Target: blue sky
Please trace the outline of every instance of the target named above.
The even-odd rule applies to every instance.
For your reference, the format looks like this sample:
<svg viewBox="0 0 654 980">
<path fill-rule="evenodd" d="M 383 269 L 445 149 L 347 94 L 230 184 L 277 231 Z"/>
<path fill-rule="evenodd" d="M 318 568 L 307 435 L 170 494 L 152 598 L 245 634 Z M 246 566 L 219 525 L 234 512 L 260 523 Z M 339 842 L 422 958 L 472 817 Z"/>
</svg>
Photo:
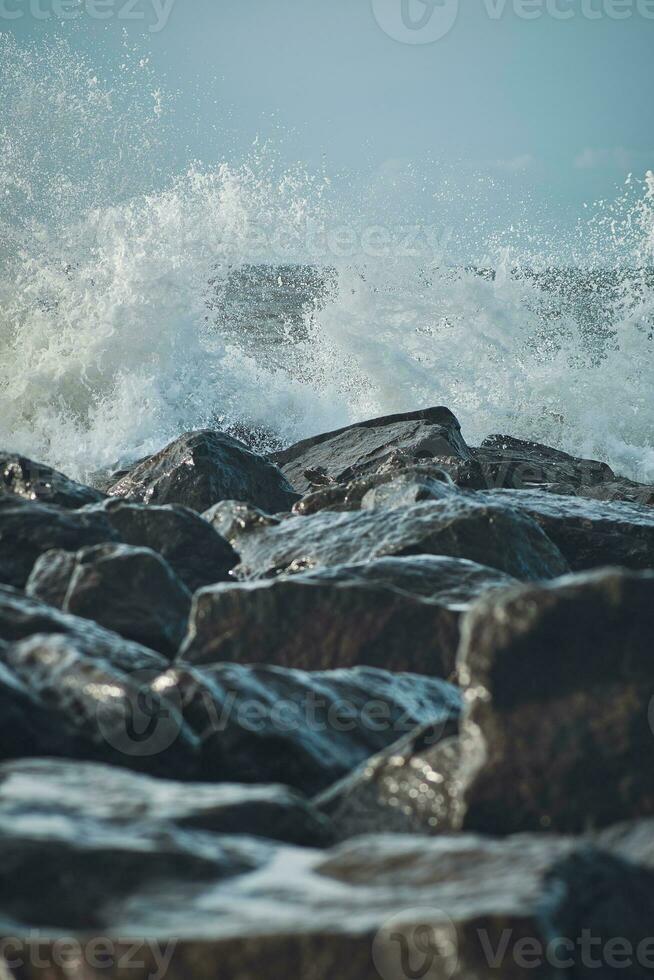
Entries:
<svg viewBox="0 0 654 980">
<path fill-rule="evenodd" d="M 441 166 L 463 175 L 488 174 L 518 198 L 525 195 L 562 215 L 600 197 L 614 197 L 630 170 L 638 177 L 654 165 L 654 2 L 646 0 L 499 0 L 453 0 L 289 0 L 129 0 L 88 0 L 105 5 L 106 20 L 98 21 L 83 13 L 84 28 L 33 12 L 50 10 L 53 3 L 83 3 L 87 0 L 1 0 L 2 9 L 20 13 L 0 26 L 23 37 L 38 37 L 51 31 L 68 32 L 73 44 L 119 57 L 121 33 L 126 29 L 150 51 L 155 65 L 179 94 L 175 110 L 180 131 L 193 154 L 207 158 L 245 153 L 255 137 L 274 137 L 287 159 L 363 174 L 401 172 L 409 163 L 420 162 L 421 172 Z M 405 43 L 397 28 L 402 3 L 415 24 L 456 13 L 456 20 L 443 37 L 430 43 Z"/>
</svg>

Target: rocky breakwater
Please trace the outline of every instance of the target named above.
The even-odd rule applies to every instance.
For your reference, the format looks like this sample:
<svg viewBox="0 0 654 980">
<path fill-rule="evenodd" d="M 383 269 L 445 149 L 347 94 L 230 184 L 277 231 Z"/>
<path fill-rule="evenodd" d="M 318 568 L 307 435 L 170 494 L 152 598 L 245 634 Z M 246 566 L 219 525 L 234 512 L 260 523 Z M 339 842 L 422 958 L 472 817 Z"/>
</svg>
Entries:
<svg viewBox="0 0 654 980">
<path fill-rule="evenodd" d="M 0 455 L 0 974 L 19 980 L 134 976 L 138 980 L 233 980 L 252 977 L 362 980 L 650 976 L 654 971 L 654 518 L 652 489 L 618 477 L 607 465 L 501 435 L 469 448 L 451 410 L 435 408 L 365 422 L 318 436 L 265 458 L 229 435 L 209 430 L 184 435 L 158 453 L 90 488 L 17 454 Z"/>
</svg>

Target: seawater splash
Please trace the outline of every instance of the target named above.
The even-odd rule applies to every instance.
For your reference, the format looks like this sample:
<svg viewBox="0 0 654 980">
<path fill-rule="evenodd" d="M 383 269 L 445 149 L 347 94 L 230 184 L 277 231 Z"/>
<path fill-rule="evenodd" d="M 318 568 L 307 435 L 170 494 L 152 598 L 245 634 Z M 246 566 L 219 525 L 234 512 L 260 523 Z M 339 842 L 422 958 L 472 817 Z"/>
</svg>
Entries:
<svg viewBox="0 0 654 980">
<path fill-rule="evenodd" d="M 255 147 L 247 163 L 206 166 L 190 162 L 181 173 L 170 172 L 172 133 L 163 92 L 146 59 L 129 50 L 115 72 L 92 65 L 59 40 L 27 48 L 0 34 L 0 346 L 0 443 L 83 477 L 96 468 L 153 451 L 183 430 L 205 425 L 258 428 L 283 442 L 370 415 L 440 403 L 455 410 L 471 443 L 500 430 L 608 460 L 623 474 L 654 480 L 653 330 L 654 326 L 654 175 L 580 227 L 584 254 L 513 246 L 511 233 L 488 235 L 469 266 L 452 216 L 444 217 L 437 192 L 431 197 L 431 211 L 408 232 L 396 218 L 380 227 L 379 213 L 402 215 L 401 200 L 390 210 L 368 196 L 356 207 L 341 198 L 339 181 L 300 168 L 282 168 L 269 147 Z"/>
</svg>

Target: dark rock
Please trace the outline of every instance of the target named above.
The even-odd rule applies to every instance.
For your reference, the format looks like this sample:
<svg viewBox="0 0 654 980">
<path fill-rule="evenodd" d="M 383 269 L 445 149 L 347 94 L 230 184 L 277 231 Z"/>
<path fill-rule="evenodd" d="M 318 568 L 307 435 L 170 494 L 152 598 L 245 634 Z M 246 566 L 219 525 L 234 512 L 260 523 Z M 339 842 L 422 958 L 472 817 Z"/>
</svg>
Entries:
<svg viewBox="0 0 654 980">
<path fill-rule="evenodd" d="M 10 643 L 25 639 L 34 634 L 58 634 L 69 638 L 79 650 L 89 657 L 97 657 L 107 661 L 119 670 L 129 671 L 166 669 L 167 661 L 155 652 L 105 629 L 89 620 L 64 613 L 53 607 L 9 587 L 0 587 L 0 639 Z"/>
<path fill-rule="evenodd" d="M 104 495 L 99 491 L 76 482 L 48 466 L 34 461 L 18 454 L 0 452 L 0 497 L 5 495 L 23 498 L 30 501 L 38 500 L 44 503 L 73 509 L 102 500 Z"/>
<path fill-rule="evenodd" d="M 244 503 L 235 501 L 222 501 L 208 509 L 202 516 L 215 530 L 231 544 L 239 539 L 242 534 L 257 528 L 278 526 L 288 515 L 280 515 L 274 516 L 265 514 L 260 510 Z"/>
<path fill-rule="evenodd" d="M 222 499 L 243 501 L 270 513 L 289 510 L 298 497 L 279 469 L 263 457 L 252 452 L 243 444 L 221 432 L 212 430 L 202 430 L 185 434 L 160 451 L 135 467 L 108 490 L 110 495 L 150 504 L 181 504 L 201 513 Z"/>
<path fill-rule="evenodd" d="M 309 516 L 322 510 L 349 511 L 364 509 L 373 509 L 377 506 L 397 507 L 427 500 L 440 500 L 457 493 L 456 487 L 445 470 L 432 465 L 420 464 L 398 469 L 385 467 L 374 473 L 343 484 L 332 483 L 312 491 L 294 505 L 293 513 L 303 516 Z"/>
<path fill-rule="evenodd" d="M 96 505 L 92 510 L 102 512 L 122 542 L 132 546 L 150 548 L 162 555 L 191 592 L 206 585 L 229 580 L 229 571 L 238 563 L 238 556 L 223 537 L 195 512 L 187 508 L 175 505 L 158 506 L 137 504 L 110 497 L 100 505 Z"/>
<path fill-rule="evenodd" d="M 312 473 L 319 472 L 323 481 L 327 476 L 338 483 L 346 483 L 355 478 L 374 471 L 394 452 L 401 451 L 414 461 L 453 456 L 465 460 L 472 456 L 461 434 L 459 422 L 448 408 L 438 407 L 415 412 L 389 416 L 366 421 L 304 440 L 271 456 L 297 490 L 303 493 L 312 488 Z"/>
<path fill-rule="evenodd" d="M 597 977 L 601 980 L 613 980 L 621 974 L 635 979 L 651 977 L 654 966 L 654 938 L 651 931 L 654 918 L 654 873 L 648 868 L 640 867 L 589 846 L 577 850 L 559 860 L 546 874 L 546 896 L 542 904 L 550 910 L 550 929 L 553 936 L 577 940 L 566 945 L 564 958 L 572 975 L 579 978 Z M 583 945 L 584 935 L 593 940 Z"/>
<path fill-rule="evenodd" d="M 180 665 L 155 679 L 153 689 L 162 699 L 172 695 L 175 704 L 182 703 L 185 720 L 202 740 L 202 779 L 251 783 L 283 782 L 308 794 L 320 792 L 367 758 L 422 723 L 443 724 L 458 714 L 460 702 L 456 688 L 440 680 L 408 674 L 395 674 L 368 668 L 309 673 L 270 666 L 217 665 L 201 669 Z"/>
<path fill-rule="evenodd" d="M 190 784 L 157 779 L 102 764 L 39 759 L 24 759 L 0 765 L 0 817 L 26 812 L 51 817 L 57 814 L 82 821 L 102 821 L 119 827 L 139 823 L 158 826 L 169 833 L 172 828 L 206 831 L 216 834 L 247 834 L 300 845 L 324 847 L 332 841 L 329 822 L 317 812 L 305 798 L 283 786 L 259 786 Z"/>
<path fill-rule="evenodd" d="M 84 547 L 117 540 L 118 536 L 103 513 L 79 511 L 68 511 L 61 508 L 11 496 L 0 497 L 0 582 L 20 588 L 24 587 L 36 559 L 46 551 L 57 549 L 76 551 Z"/>
<path fill-rule="evenodd" d="M 99 658 L 86 657 L 70 637 L 38 634 L 1 650 L 0 697 L 0 758 L 7 760 L 32 756 L 62 757 L 107 763 L 167 777 L 188 780 L 197 775 L 198 741 L 187 727 L 171 693 L 164 701 L 151 690 L 151 683 L 158 674 L 150 669 L 127 673 Z"/>
<path fill-rule="evenodd" d="M 442 501 L 419 504 L 394 510 L 380 510 L 343 513 L 322 512 L 309 517 L 292 517 L 272 526 L 248 526 L 241 533 L 234 528 L 231 542 L 242 557 L 236 572 L 243 578 L 267 576 L 321 566 L 355 563 L 381 557 L 426 554 L 464 558 L 499 570 L 518 579 L 538 579 L 554 577 L 568 571 L 568 565 L 558 549 L 531 518 L 504 504 L 479 501 L 468 495 L 455 495 Z"/>
<path fill-rule="evenodd" d="M 137 548 L 119 544 L 109 544 L 82 549 L 73 555 L 56 551 L 43 554 L 36 563 L 26 586 L 27 594 L 57 606 L 64 611 L 90 620 L 127 638 L 152 648 L 170 657 L 174 656 L 185 634 L 191 603 L 191 594 L 160 555 L 148 548 Z"/>
<path fill-rule="evenodd" d="M 57 828 L 51 844 L 37 828 L 9 827 L 12 880 L 30 885 L 34 899 L 29 905 L 27 886 L 11 896 L 2 932 L 13 937 L 6 951 L 20 963 L 20 980 L 65 979 L 57 936 L 83 932 L 72 944 L 76 963 L 97 963 L 98 933 L 104 937 L 102 975 L 115 980 L 129 972 L 137 980 L 166 976 L 167 980 L 226 980 L 264 976 L 273 980 L 296 976 L 313 980 L 403 980 L 418 976 L 438 980 L 523 980 L 527 975 L 550 980 L 561 977 L 560 963 L 571 947 L 573 963 L 585 964 L 588 951 L 601 965 L 590 975 L 641 977 L 634 967 L 606 972 L 619 960 L 620 936 L 636 941 L 651 904 L 650 874 L 645 868 L 633 868 L 572 838 L 549 835 L 523 835 L 501 841 L 470 835 L 436 839 L 386 835 L 359 838 L 326 853 L 225 838 L 202 839 L 199 833 L 155 842 L 145 832 L 135 845 L 133 833 L 118 842 L 104 826 L 79 842 L 68 825 Z M 89 869 L 105 867 L 112 853 L 126 878 L 122 893 L 113 869 L 108 869 L 105 894 Z M 59 901 L 48 874 L 60 886 L 69 854 L 71 875 L 80 883 Z M 47 901 L 56 904 L 56 926 L 35 937 L 29 929 L 49 924 Z M 43 870 L 35 867 L 34 853 L 44 847 Z M 613 946 L 597 942 L 596 926 Z M 159 863 L 142 858 L 160 853 Z M 635 896 L 628 893 L 630 882 L 636 884 Z M 642 909 L 634 910 L 635 900 L 642 899 Z"/>
<path fill-rule="evenodd" d="M 506 435 L 492 435 L 485 440 L 480 447 L 472 451 L 480 464 L 484 479 L 484 485 L 489 489 L 539 489 L 560 494 L 576 495 L 601 500 L 621 500 L 650 505 L 654 502 L 654 487 L 644 485 L 616 476 L 608 464 L 594 460 L 577 458 L 559 450 L 534 442 L 517 439 Z"/>
<path fill-rule="evenodd" d="M 459 637 L 458 621 L 463 608 L 487 590 L 505 588 L 516 581 L 497 571 L 458 559 L 425 556 L 414 558 L 387 558 L 357 565 L 320 569 L 304 574 L 235 585 L 222 585 L 199 591 L 194 597 L 187 638 L 180 652 L 180 659 L 197 664 L 217 662 L 265 663 L 311 670 L 365 665 L 445 677 L 452 674 Z"/>
<path fill-rule="evenodd" d="M 362 834 L 377 833 L 428 834 L 436 832 L 439 825 L 437 806 L 443 786 L 443 772 L 434 773 L 427 762 L 436 745 L 450 742 L 457 737 L 459 720 L 453 717 L 445 724 L 420 726 L 397 742 L 373 756 L 315 798 L 314 802 L 317 808 L 330 818 L 337 839 L 342 840 Z"/>
<path fill-rule="evenodd" d="M 459 735 L 374 772 L 380 805 L 406 808 L 408 827 L 443 832 L 468 828 L 503 835 L 537 828 L 576 832 L 654 813 L 654 738 L 652 732 L 652 701 L 654 678 L 651 638 L 654 634 L 654 574 L 608 570 L 540 586 L 524 587 L 478 602 L 465 617 L 457 667 L 466 705 Z M 426 785 L 433 793 L 421 793 Z"/>
<path fill-rule="evenodd" d="M 587 499 L 546 494 L 535 491 L 517 491 L 499 490 L 482 496 L 489 502 L 505 503 L 518 508 L 539 523 L 547 535 L 558 547 L 574 571 L 582 571 L 606 565 L 619 565 L 636 570 L 654 567 L 654 509 L 622 502 L 601 502 Z"/>
<path fill-rule="evenodd" d="M 255 868 L 263 860 L 263 845 L 221 839 L 209 834 L 180 832 L 153 827 L 140 823 L 118 827 L 107 822 L 69 817 L 60 813 L 3 812 L 0 808 L 0 890 L 3 896 L 2 913 L 19 930 L 26 927 L 50 930 L 81 930 L 106 929 L 117 909 L 146 894 L 172 897 L 173 892 L 188 899 L 201 889 Z"/>
</svg>

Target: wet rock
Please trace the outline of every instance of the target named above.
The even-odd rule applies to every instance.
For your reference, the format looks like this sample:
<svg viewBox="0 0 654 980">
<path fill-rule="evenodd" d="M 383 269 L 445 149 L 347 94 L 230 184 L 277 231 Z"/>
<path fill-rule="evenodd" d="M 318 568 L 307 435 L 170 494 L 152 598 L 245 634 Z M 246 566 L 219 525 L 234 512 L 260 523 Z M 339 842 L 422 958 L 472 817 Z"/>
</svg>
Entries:
<svg viewBox="0 0 654 980">
<path fill-rule="evenodd" d="M 478 449 L 472 451 L 480 464 L 486 489 L 539 489 L 560 494 L 576 495 L 601 500 L 619 500 L 651 505 L 654 501 L 654 487 L 644 485 L 616 476 L 608 464 L 595 460 L 581 459 L 539 443 L 517 439 L 506 435 L 492 435 L 486 439 Z"/>
<path fill-rule="evenodd" d="M 14 589 L 0 586 L 0 640 L 11 643 L 27 638 L 35 634 L 51 634 L 67 636 L 84 655 L 105 660 L 121 671 L 149 670 L 166 670 L 167 662 L 161 655 L 102 627 L 87 619 L 64 613 L 49 605 Z"/>
<path fill-rule="evenodd" d="M 569 497 L 530 491 L 499 490 L 482 496 L 485 500 L 508 504 L 518 508 L 536 521 L 561 551 L 574 571 L 582 571 L 606 565 L 619 565 L 636 570 L 654 568 L 654 512 L 652 508 L 621 502 L 602 502 L 576 497 Z"/>
<path fill-rule="evenodd" d="M 38 463 L 19 454 L 0 452 L 0 497 L 7 496 L 19 497 L 32 501 L 36 500 L 65 508 L 77 508 L 102 500 L 104 495 L 97 490 L 76 482 L 54 469 L 42 463 Z"/>
<path fill-rule="evenodd" d="M 163 698 L 172 697 L 175 704 L 182 704 L 186 722 L 202 741 L 202 779 L 251 783 L 282 782 L 308 794 L 316 794 L 357 766 L 364 759 L 397 740 L 399 736 L 428 721 L 439 725 L 458 715 L 460 700 L 455 687 L 437 679 L 408 674 L 395 674 L 369 668 L 310 673 L 271 666 L 216 665 L 200 669 L 180 665 L 153 680 L 153 691 Z"/>
<path fill-rule="evenodd" d="M 461 434 L 459 422 L 447 408 L 439 407 L 415 412 L 373 419 L 307 439 L 271 456 L 297 490 L 303 493 L 312 488 L 312 473 L 316 471 L 338 483 L 346 483 L 353 479 L 375 471 L 393 452 L 401 451 L 414 461 L 453 456 L 465 460 L 472 456 Z"/>
<path fill-rule="evenodd" d="M 129 502 L 114 498 L 110 498 L 91 509 L 103 513 L 122 542 L 137 547 L 150 548 L 163 556 L 188 589 L 192 592 L 201 587 L 229 579 L 229 571 L 238 563 L 238 556 L 223 537 L 194 511 L 177 505 L 149 506 Z"/>
<path fill-rule="evenodd" d="M 495 570 L 457 559 L 424 556 L 413 558 L 387 558 L 357 565 L 326 568 L 293 576 L 203 589 L 194 596 L 187 637 L 180 652 L 180 659 L 197 664 L 217 662 L 266 663 L 287 667 L 322 670 L 363 665 L 414 672 L 447 678 L 452 674 L 459 637 L 459 618 L 463 608 L 486 591 L 514 585 L 515 580 Z"/>
<path fill-rule="evenodd" d="M 650 639 L 654 633 L 654 574 L 607 570 L 569 578 L 544 586 L 527 586 L 478 602 L 465 617 L 457 667 L 466 705 L 460 734 L 402 758 L 399 752 L 372 772 L 379 807 L 405 809 L 408 827 L 435 832 L 469 829 L 504 835 L 537 828 L 576 832 L 654 813 L 654 741 L 651 723 L 654 676 Z"/>
<path fill-rule="evenodd" d="M 11 496 L 0 497 L 0 582 L 20 588 L 24 587 L 36 559 L 46 551 L 57 549 L 76 551 L 81 548 L 119 539 L 103 513 L 79 511 L 68 511 L 61 508 Z"/>
<path fill-rule="evenodd" d="M 424 464 L 407 467 L 404 463 L 400 468 L 384 466 L 378 471 L 343 484 L 331 483 L 313 490 L 294 505 L 293 513 L 304 516 L 309 516 L 322 510 L 349 511 L 364 509 L 373 509 L 377 506 L 391 508 L 428 500 L 441 500 L 458 492 L 448 473 L 443 468 Z"/>
<path fill-rule="evenodd" d="M 56 814 L 82 821 L 99 820 L 118 827 L 138 823 L 158 825 L 163 832 L 172 828 L 206 831 L 216 834 L 245 834 L 306 846 L 325 847 L 331 842 L 331 832 L 328 821 L 317 812 L 305 798 L 283 786 L 259 786 L 190 784 L 157 779 L 102 764 L 62 761 L 51 759 L 25 759 L 0 765 L 0 820 L 12 813 L 52 816 Z"/>
<path fill-rule="evenodd" d="M 358 835 L 371 833 L 426 834 L 434 833 L 439 827 L 438 804 L 443 785 L 443 769 L 435 773 L 428 764 L 437 744 L 456 744 L 459 718 L 452 718 L 445 724 L 420 726 L 397 742 L 373 756 L 315 798 L 314 802 L 318 810 L 329 817 L 337 839 L 344 840 Z"/>
<path fill-rule="evenodd" d="M 321 566 L 355 563 L 388 556 L 407 556 L 426 554 L 463 558 L 491 567 L 519 579 L 538 579 L 554 577 L 568 571 L 568 565 L 560 552 L 531 517 L 501 503 L 478 501 L 471 496 L 455 495 L 441 501 L 424 503 L 388 511 L 384 509 L 351 513 L 322 512 L 309 517 L 292 517 L 272 526 L 248 526 L 241 533 L 235 528 L 231 542 L 241 556 L 241 563 L 236 570 L 240 578 L 267 576 Z"/>
<path fill-rule="evenodd" d="M 106 929 L 117 907 L 127 908 L 137 895 L 141 905 L 147 893 L 171 897 L 173 889 L 187 901 L 202 888 L 253 869 L 264 857 L 264 846 L 230 841 L 207 834 L 176 832 L 139 823 L 119 827 L 103 821 L 77 818 L 60 813 L 6 812 L 0 807 L 0 889 L 3 895 L 2 916 L 16 927 L 76 930 Z"/>
<path fill-rule="evenodd" d="M 108 629 L 171 657 L 175 655 L 185 634 L 191 603 L 191 594 L 160 555 L 148 548 L 137 548 L 119 544 L 107 544 L 81 550 L 73 554 L 54 551 L 42 555 L 36 563 L 26 586 L 26 593 L 58 607 L 63 611 L 91 620 Z"/>
<path fill-rule="evenodd" d="M 263 457 L 252 452 L 243 444 L 219 431 L 202 430 L 185 434 L 157 453 L 136 466 L 109 488 L 109 495 L 149 504 L 180 504 L 202 513 L 220 500 L 243 501 L 270 513 L 289 510 L 298 497 L 279 469 Z"/>
<path fill-rule="evenodd" d="M 287 515 L 271 516 L 258 509 L 237 501 L 223 501 L 216 504 L 203 513 L 203 519 L 231 544 L 237 541 L 241 535 L 256 528 L 271 527 L 278 526 Z"/>
<path fill-rule="evenodd" d="M 182 862 L 182 841 L 166 839 L 157 845 L 163 858 L 150 869 L 140 857 L 151 841 L 145 834 L 136 848 L 132 835 L 126 836 L 117 864 L 127 868 L 124 899 L 114 885 L 115 875 L 109 871 L 106 895 L 89 882 L 89 867 L 103 864 L 116 845 L 104 828 L 90 841 L 71 842 L 70 828 L 60 827 L 40 873 L 32 857 L 41 843 L 35 831 L 12 827 L 15 858 L 10 867 L 16 879 L 30 883 L 37 894 L 30 908 L 24 888 L 11 901 L 11 952 L 22 963 L 21 980 L 41 977 L 33 950 L 38 942 L 39 962 L 57 980 L 66 978 L 54 936 L 86 928 L 74 948 L 77 963 L 97 963 L 97 932 L 105 937 L 102 974 L 114 979 L 124 975 L 126 961 L 136 980 L 164 976 L 170 980 L 221 980 L 259 976 L 279 980 L 291 976 L 323 980 L 400 980 L 419 975 L 437 980 L 521 980 L 527 975 L 553 980 L 561 975 L 561 961 L 571 947 L 574 962 L 585 963 L 588 951 L 600 960 L 601 977 L 619 975 L 606 972 L 618 958 L 620 936 L 636 941 L 651 904 L 650 874 L 569 838 L 552 835 L 525 835 L 501 841 L 470 835 L 437 839 L 385 835 L 362 837 L 325 853 L 292 847 L 254 845 L 241 839 L 213 838 L 213 846 L 196 834 L 183 838 L 187 854 L 198 849 L 195 861 Z M 76 855 L 69 863 L 74 874 L 79 868 L 80 888 L 57 905 L 57 928 L 48 931 L 49 941 L 29 934 L 29 926 L 45 925 L 44 905 L 55 900 L 51 883 L 38 887 L 47 872 L 59 883 L 64 872 L 59 850 Z M 124 859 L 125 851 L 138 854 L 141 875 Z M 644 904 L 630 923 L 625 917 L 638 897 Z M 630 898 L 627 888 L 638 876 L 638 890 Z M 613 882 L 612 894 L 592 886 Z M 597 944 L 597 925 L 609 942 Z M 619 973 L 640 977 L 633 966 Z M 99 860 L 99 841 L 109 844 Z M 576 898 L 572 908 L 565 898 L 568 893 Z"/>
<path fill-rule="evenodd" d="M 151 669 L 127 673 L 98 657 L 90 658 L 67 636 L 38 634 L 25 640 L 6 646 L 0 653 L 0 758 L 7 760 L 32 756 L 60 757 L 103 762 L 160 776 L 185 780 L 193 779 L 198 767 L 198 740 L 187 727 L 172 694 L 164 702 L 150 688 L 157 673 Z"/>
</svg>

